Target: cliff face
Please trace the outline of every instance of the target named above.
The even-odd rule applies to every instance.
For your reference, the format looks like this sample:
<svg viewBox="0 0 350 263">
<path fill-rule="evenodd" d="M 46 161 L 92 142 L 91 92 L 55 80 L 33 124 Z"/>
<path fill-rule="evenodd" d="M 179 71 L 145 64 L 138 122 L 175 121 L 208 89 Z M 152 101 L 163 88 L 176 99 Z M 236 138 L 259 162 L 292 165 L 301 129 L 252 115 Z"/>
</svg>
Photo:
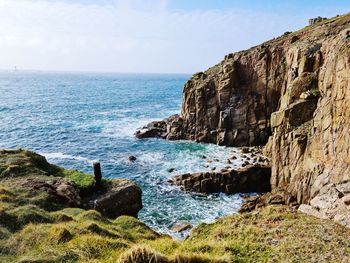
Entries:
<svg viewBox="0 0 350 263">
<path fill-rule="evenodd" d="M 333 68 L 345 63 L 348 41 L 340 32 L 350 26 L 348 16 L 336 19 L 327 21 L 295 33 L 287 34 L 281 37 L 245 51 L 227 55 L 222 62 L 203 73 L 197 73 L 187 82 L 184 88 L 184 97 L 181 115 L 183 119 L 182 132 L 184 138 L 199 141 L 216 143 L 224 145 L 240 146 L 265 144 L 270 134 L 271 127 L 270 118 L 273 112 L 285 109 L 300 100 L 300 95 L 304 92 L 310 90 L 317 93 L 317 90 L 324 91 L 324 86 L 330 85 L 329 81 L 340 81 L 329 79 L 341 69 Z M 312 109 L 307 113 L 311 116 L 317 102 L 308 103 Z M 342 57 L 344 61 L 339 61 Z"/>
<path fill-rule="evenodd" d="M 271 157 L 272 169 L 271 188 L 283 188 L 296 197 L 299 203 L 307 203 L 317 197 L 321 191 L 323 195 L 332 190 L 334 202 L 326 204 L 318 202 L 311 209 L 331 209 L 339 199 L 349 198 L 350 189 L 333 191 L 334 187 L 350 179 L 350 14 L 342 16 L 320 22 L 293 33 L 286 33 L 280 37 L 245 51 L 227 55 L 223 61 L 205 72 L 195 74 L 185 85 L 181 116 L 166 120 L 164 124 L 167 128 L 161 136 L 170 139 L 186 139 L 232 146 L 265 145 L 265 153 Z M 335 216 L 328 213 L 325 217 Z"/>
</svg>

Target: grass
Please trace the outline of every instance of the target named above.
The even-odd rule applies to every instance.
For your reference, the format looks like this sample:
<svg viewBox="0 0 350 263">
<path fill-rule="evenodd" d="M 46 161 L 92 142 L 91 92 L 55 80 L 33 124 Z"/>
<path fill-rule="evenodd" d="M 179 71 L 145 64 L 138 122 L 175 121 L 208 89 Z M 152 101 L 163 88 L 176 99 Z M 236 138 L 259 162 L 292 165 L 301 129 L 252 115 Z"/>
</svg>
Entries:
<svg viewBox="0 0 350 263">
<path fill-rule="evenodd" d="M 57 166 L 48 163 L 45 157 L 30 151 L 20 149 L 18 150 L 0 150 L 0 180 L 3 179 L 15 178 L 15 179 L 32 177 L 55 176 L 59 177 L 63 177 L 75 184 L 83 193 L 90 191 L 94 187 L 95 183 L 94 176 L 90 174 L 86 174 L 76 170 L 67 170 Z"/>
<path fill-rule="evenodd" d="M 82 189 L 88 189 L 95 184 L 92 179 L 77 171 L 70 171 L 48 164 L 45 159 L 33 153 L 22 151 L 0 151 L 0 209 L 0 262 L 92 262 L 142 262 L 189 263 L 224 262 L 350 262 L 350 230 L 331 221 L 322 220 L 301 214 L 284 206 L 271 206 L 254 212 L 223 218 L 211 224 L 202 224 L 195 228 L 187 239 L 183 241 L 173 240 L 170 236 L 158 234 L 136 218 L 123 216 L 112 221 L 94 210 L 87 210 L 59 205 L 48 199 L 45 192 L 35 191 L 21 186 L 24 180 L 31 178 L 43 178 L 64 177 L 74 182 L 76 186 Z M 9 165 L 18 165 L 13 174 L 7 171 Z"/>
<path fill-rule="evenodd" d="M 95 180 L 93 175 L 83 173 L 79 171 L 75 170 L 64 170 L 62 171 L 63 177 L 65 177 L 70 181 L 74 183 L 80 190 L 83 194 L 85 194 L 91 192 L 95 184 Z"/>
</svg>

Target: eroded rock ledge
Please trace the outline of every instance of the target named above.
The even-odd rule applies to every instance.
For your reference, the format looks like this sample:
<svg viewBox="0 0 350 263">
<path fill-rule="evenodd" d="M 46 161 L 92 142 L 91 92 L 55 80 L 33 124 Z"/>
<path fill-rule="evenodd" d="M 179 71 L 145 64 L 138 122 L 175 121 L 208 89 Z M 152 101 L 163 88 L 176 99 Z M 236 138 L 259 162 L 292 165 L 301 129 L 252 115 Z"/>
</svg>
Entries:
<svg viewBox="0 0 350 263">
<path fill-rule="evenodd" d="M 258 165 L 251 165 L 240 169 L 223 172 L 217 172 L 189 173 L 176 176 L 169 181 L 172 184 L 179 186 L 186 191 L 202 193 L 208 194 L 222 192 L 227 194 L 240 193 L 263 192 L 269 192 L 271 189 L 270 181 L 271 171 L 270 167 Z"/>
</svg>

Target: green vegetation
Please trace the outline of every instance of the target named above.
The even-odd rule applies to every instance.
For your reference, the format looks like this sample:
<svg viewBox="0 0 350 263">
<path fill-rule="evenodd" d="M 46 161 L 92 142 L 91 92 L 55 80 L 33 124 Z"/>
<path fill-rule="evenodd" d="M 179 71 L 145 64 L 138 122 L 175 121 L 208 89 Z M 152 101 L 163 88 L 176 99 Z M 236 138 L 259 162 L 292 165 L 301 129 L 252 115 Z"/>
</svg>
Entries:
<svg viewBox="0 0 350 263">
<path fill-rule="evenodd" d="M 45 160 L 32 153 L 24 151 L 12 153 L 1 151 L 0 156 L 1 177 L 0 182 L 0 262 L 106 262 L 138 263 L 149 262 L 179 263 L 212 262 L 350 262 L 350 230 L 331 221 L 322 220 L 298 213 L 285 206 L 272 206 L 250 213 L 223 218 L 212 224 L 202 224 L 193 230 L 189 238 L 183 241 L 177 241 L 166 235 L 160 235 L 135 218 L 122 216 L 114 220 L 104 217 L 98 211 L 71 207 L 52 201 L 46 192 L 32 189 L 24 186 L 28 179 L 38 178 L 52 181 L 61 178 L 75 181 L 76 185 L 85 189 L 93 186 L 93 182 L 83 177 L 83 173 L 67 171 L 49 164 Z M 15 165 L 19 166 L 9 174 L 7 165 Z M 57 176 L 45 176 L 45 171 Z"/>
<path fill-rule="evenodd" d="M 95 180 L 93 176 L 93 175 L 86 174 L 76 170 L 66 170 L 62 169 L 62 174 L 61 176 L 65 177 L 76 185 L 79 189 L 85 193 L 91 191 L 95 184 Z"/>
<path fill-rule="evenodd" d="M 320 97 L 321 95 L 320 91 L 318 89 L 314 88 L 315 89 L 311 89 L 310 92 L 311 95 L 316 98 Z"/>
<path fill-rule="evenodd" d="M 10 232 L 4 225 L 0 229 L 0 262 L 152 262 L 311 262 L 347 262 L 350 258 L 350 241 L 348 237 L 350 230 L 345 228 L 330 221 L 324 221 L 298 213 L 286 207 L 280 206 L 272 206 L 256 212 L 223 218 L 212 224 L 203 224 L 193 230 L 191 236 L 183 242 L 175 241 L 168 236 L 160 235 L 148 228 L 145 224 L 134 218 L 123 216 L 113 221 L 105 218 L 95 211 L 85 211 L 81 209 L 65 209 L 38 216 L 37 209 L 26 223 L 22 229 Z M 63 214 L 71 219 L 65 222 L 59 222 Z M 33 210 L 32 206 L 22 207 L 20 214 L 25 210 Z"/>
</svg>

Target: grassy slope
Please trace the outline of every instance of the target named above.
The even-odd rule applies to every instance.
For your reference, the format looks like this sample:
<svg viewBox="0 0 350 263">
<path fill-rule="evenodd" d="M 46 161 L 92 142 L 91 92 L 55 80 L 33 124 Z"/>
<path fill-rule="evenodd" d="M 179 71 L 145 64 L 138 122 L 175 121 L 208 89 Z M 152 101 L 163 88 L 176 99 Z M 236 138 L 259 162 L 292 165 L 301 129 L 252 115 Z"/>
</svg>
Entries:
<svg viewBox="0 0 350 263">
<path fill-rule="evenodd" d="M 56 166 L 49 165 L 42 157 L 26 151 L 8 152 L 0 151 L 0 262 L 350 262 L 350 230 L 329 221 L 324 221 L 298 213 L 286 207 L 270 207 L 251 213 L 223 218 L 212 224 L 203 224 L 193 230 L 191 236 L 183 242 L 174 241 L 170 237 L 158 234 L 136 219 L 129 217 L 120 217 L 115 220 L 110 220 L 93 210 L 87 211 L 77 208 L 69 208 L 50 202 L 45 193 L 21 188 L 19 182 L 30 177 L 48 178 L 47 173 L 72 178 L 70 173 Z M 77 182 L 85 190 L 88 184 L 82 183 L 90 181 L 91 176 L 79 173 Z M 12 172 L 7 172 L 10 165 Z"/>
</svg>

